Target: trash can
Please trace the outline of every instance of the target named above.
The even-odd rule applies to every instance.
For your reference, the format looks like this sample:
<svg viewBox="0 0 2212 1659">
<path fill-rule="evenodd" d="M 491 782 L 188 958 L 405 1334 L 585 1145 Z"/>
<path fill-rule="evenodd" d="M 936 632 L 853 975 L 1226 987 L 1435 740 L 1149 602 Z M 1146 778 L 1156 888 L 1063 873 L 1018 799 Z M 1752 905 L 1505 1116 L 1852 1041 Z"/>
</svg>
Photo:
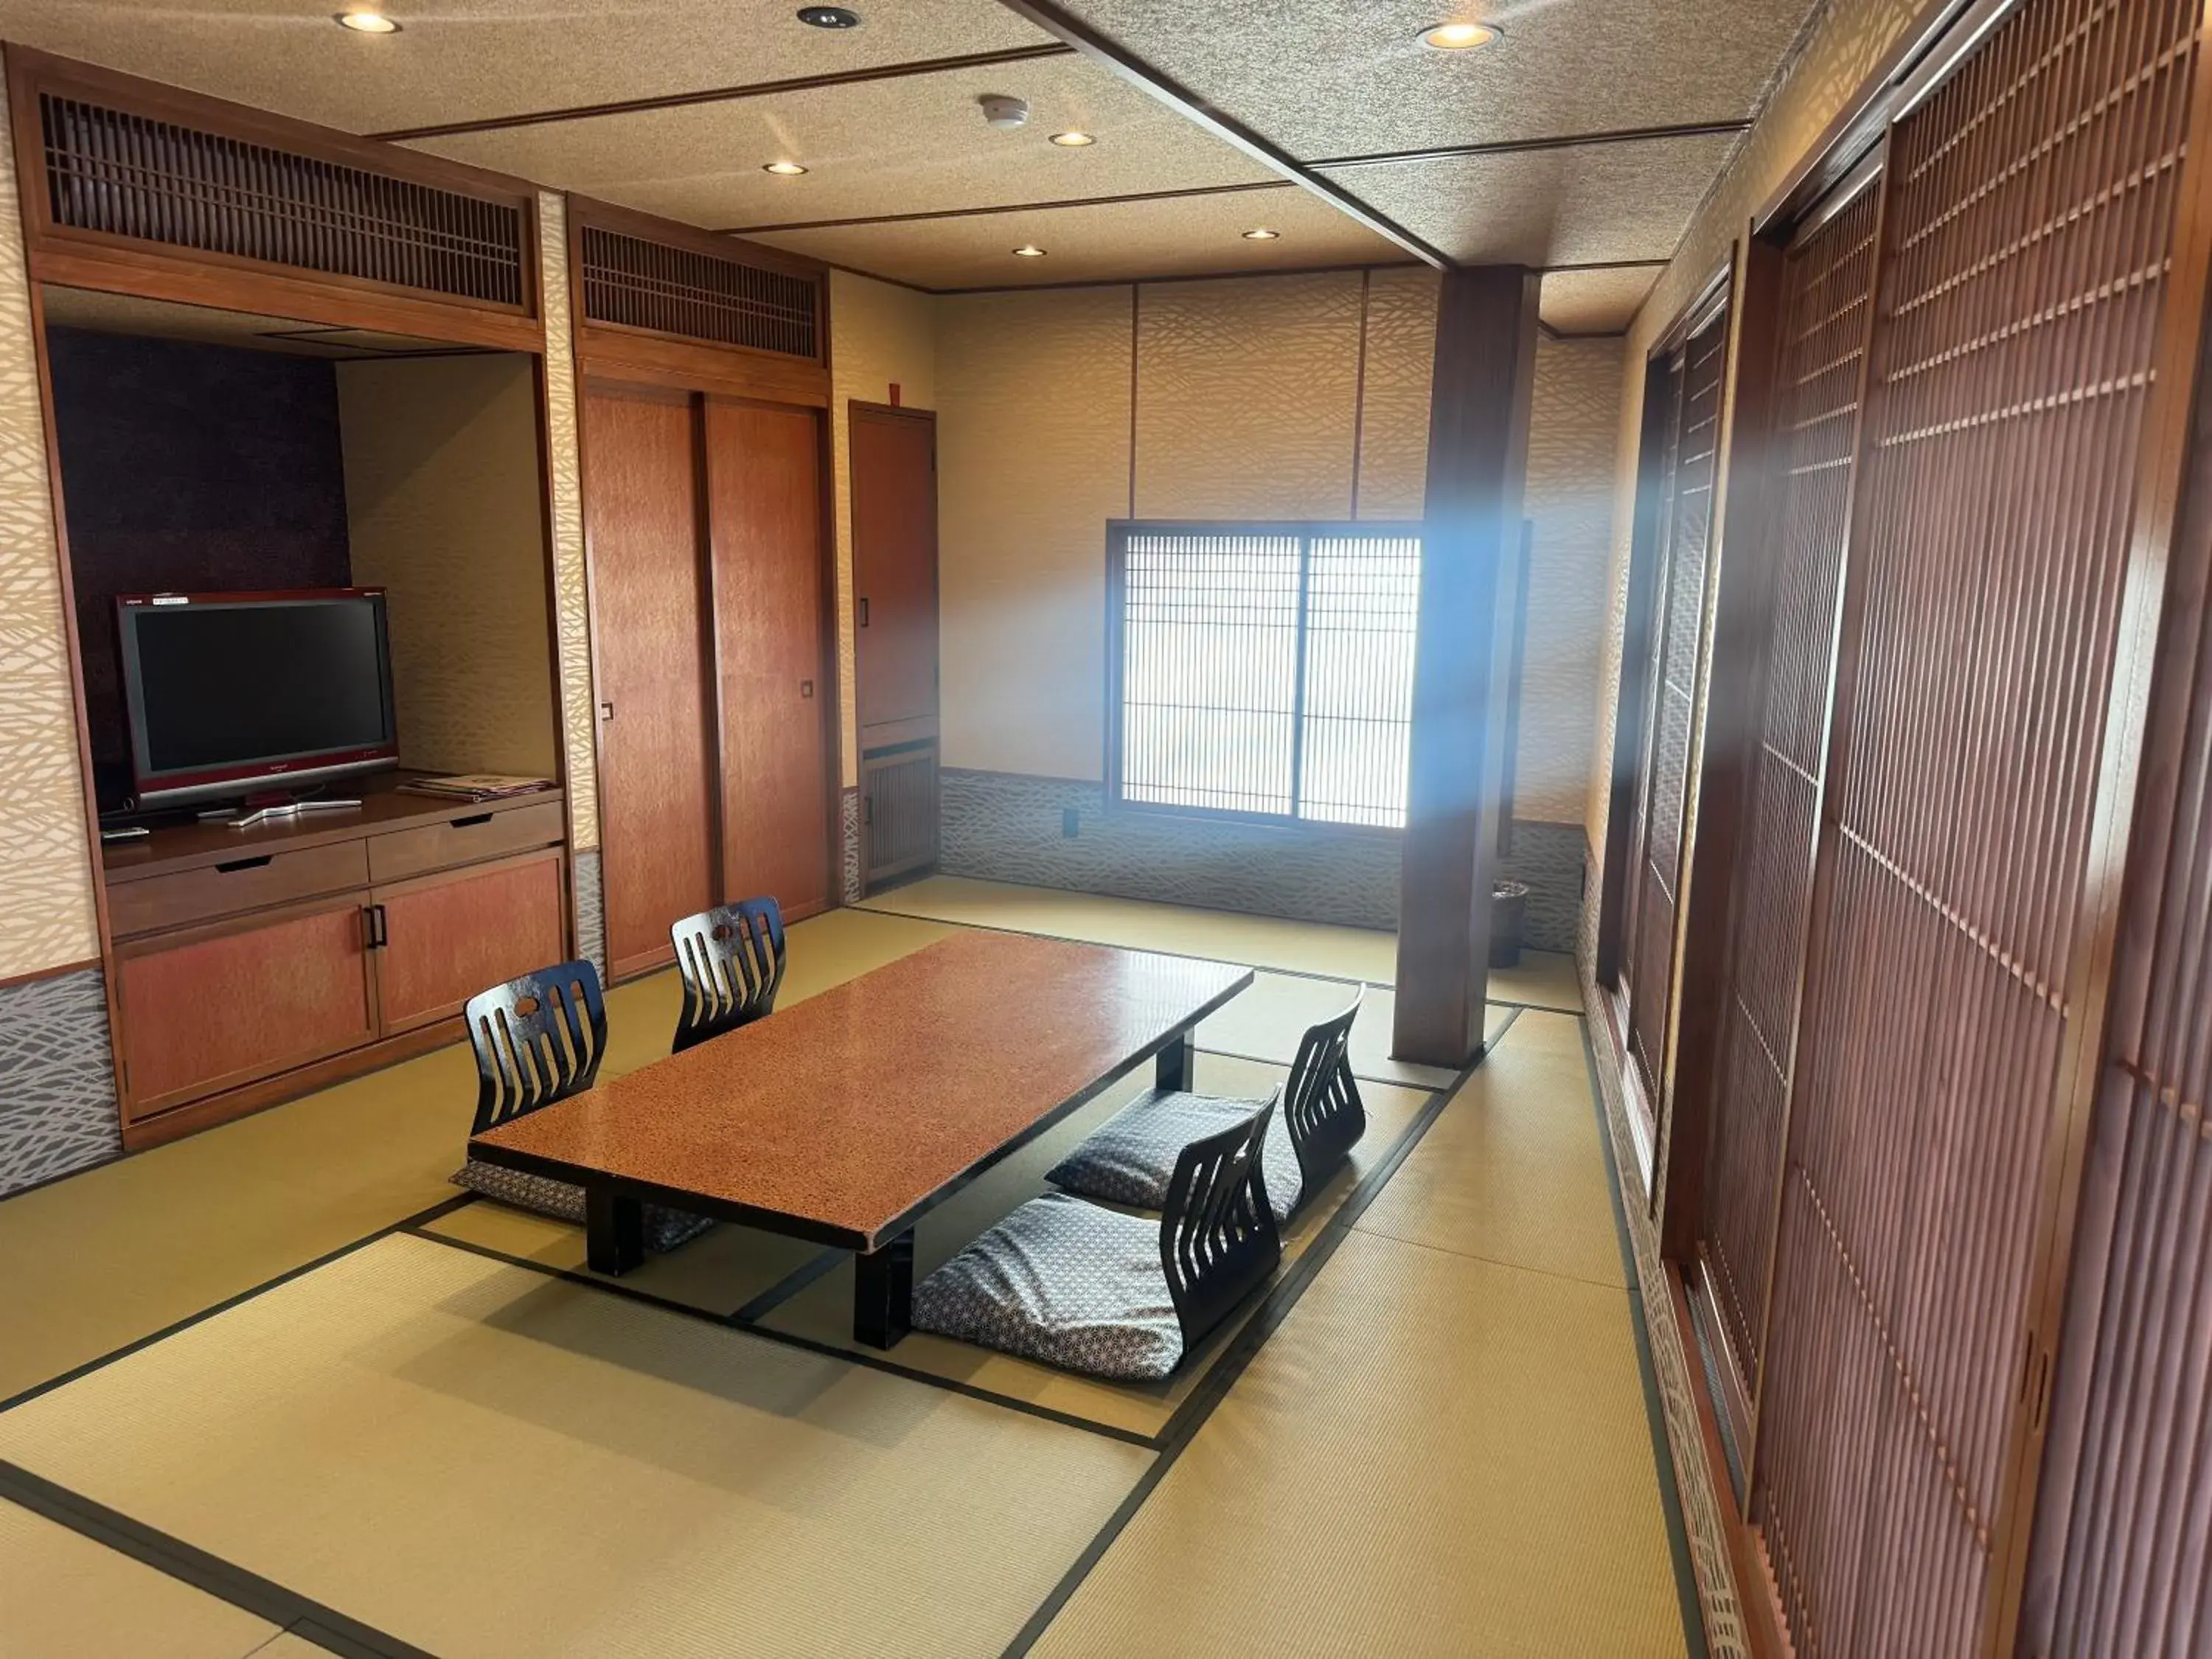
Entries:
<svg viewBox="0 0 2212 1659">
<path fill-rule="evenodd" d="M 1494 884 L 1489 949 L 1489 966 L 1495 969 L 1517 967 L 1522 945 L 1528 887 L 1517 882 L 1500 881 Z"/>
</svg>

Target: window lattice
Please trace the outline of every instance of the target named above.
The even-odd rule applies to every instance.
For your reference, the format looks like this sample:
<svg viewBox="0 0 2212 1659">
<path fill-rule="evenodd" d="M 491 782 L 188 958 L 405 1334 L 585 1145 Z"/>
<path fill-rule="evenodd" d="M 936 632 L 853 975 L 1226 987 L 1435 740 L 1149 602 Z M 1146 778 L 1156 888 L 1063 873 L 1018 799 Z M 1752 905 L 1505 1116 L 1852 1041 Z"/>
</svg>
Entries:
<svg viewBox="0 0 2212 1659">
<path fill-rule="evenodd" d="M 1121 800 L 1332 823 L 1396 827 L 1404 824 L 1420 545 L 1418 535 L 1360 526 L 1316 529 L 1251 526 L 1208 529 L 1132 527 L 1120 534 L 1119 793 Z"/>
</svg>

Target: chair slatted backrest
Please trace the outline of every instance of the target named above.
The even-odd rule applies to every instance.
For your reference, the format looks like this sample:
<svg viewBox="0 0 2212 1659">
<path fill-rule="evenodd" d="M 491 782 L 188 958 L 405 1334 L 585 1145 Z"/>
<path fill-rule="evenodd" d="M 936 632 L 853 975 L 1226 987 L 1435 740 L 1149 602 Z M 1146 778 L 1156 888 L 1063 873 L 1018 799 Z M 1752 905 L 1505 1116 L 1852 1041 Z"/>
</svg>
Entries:
<svg viewBox="0 0 2212 1659">
<path fill-rule="evenodd" d="M 1283 1109 L 1303 1176 L 1301 1202 L 1318 1191 L 1335 1168 L 1364 1134 L 1366 1116 L 1348 1057 L 1350 1035 L 1364 1000 L 1363 985 L 1345 1010 L 1310 1027 L 1303 1037 L 1284 1091 Z"/>
<path fill-rule="evenodd" d="M 675 923 L 671 933 L 685 996 L 671 1051 L 678 1052 L 770 1014 L 786 969 L 785 931 L 778 903 L 769 896 L 718 907 Z"/>
<path fill-rule="evenodd" d="M 1250 1119 L 1186 1146 L 1180 1154 L 1165 1197 L 1161 1224 L 1161 1261 L 1184 1340 L 1186 1355 L 1246 1297 L 1267 1280 L 1280 1259 L 1279 1237 L 1261 1176 L 1262 1151 L 1279 1096 Z"/>
<path fill-rule="evenodd" d="M 587 961 L 571 961 L 522 976 L 477 995 L 465 1006 L 465 1017 L 479 1074 L 479 1094 L 471 1133 L 479 1133 L 592 1086 L 604 1054 L 608 1029 L 598 970 Z"/>
</svg>

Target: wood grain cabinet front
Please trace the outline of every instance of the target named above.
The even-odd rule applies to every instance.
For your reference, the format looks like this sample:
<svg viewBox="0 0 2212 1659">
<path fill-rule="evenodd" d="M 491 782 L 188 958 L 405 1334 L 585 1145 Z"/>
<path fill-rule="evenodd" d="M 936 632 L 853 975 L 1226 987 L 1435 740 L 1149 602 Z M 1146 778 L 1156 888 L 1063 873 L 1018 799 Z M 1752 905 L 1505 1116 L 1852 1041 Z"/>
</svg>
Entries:
<svg viewBox="0 0 2212 1659">
<path fill-rule="evenodd" d="M 121 1018 L 125 1122 L 368 1043 L 377 1036 L 363 903 L 358 893 L 160 937 L 118 950 L 117 994 Z"/>
<path fill-rule="evenodd" d="M 556 964 L 565 958 L 563 852 L 554 848 L 455 872 L 378 887 L 371 893 L 375 988 L 382 1035 L 391 1036 L 459 1013 L 469 997 L 532 970 Z"/>
</svg>

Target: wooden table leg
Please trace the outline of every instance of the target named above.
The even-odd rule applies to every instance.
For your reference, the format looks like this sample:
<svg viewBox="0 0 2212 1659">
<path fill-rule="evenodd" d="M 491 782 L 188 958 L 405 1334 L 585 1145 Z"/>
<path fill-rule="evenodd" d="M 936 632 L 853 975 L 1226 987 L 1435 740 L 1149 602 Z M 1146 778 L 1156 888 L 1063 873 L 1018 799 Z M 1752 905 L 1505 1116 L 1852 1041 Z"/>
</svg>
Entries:
<svg viewBox="0 0 2212 1659">
<path fill-rule="evenodd" d="M 1187 1030 L 1178 1034 L 1158 1055 L 1156 1065 L 1156 1084 L 1160 1089 L 1188 1092 L 1194 1087 L 1195 1042 L 1194 1030 Z"/>
<path fill-rule="evenodd" d="M 640 1265 L 644 1254 L 642 1204 L 637 1198 L 621 1195 L 610 1188 L 596 1185 L 586 1188 L 586 1226 L 587 1264 L 593 1272 L 617 1276 Z"/>
<path fill-rule="evenodd" d="M 914 1269 L 914 1232 L 911 1228 L 873 1250 L 855 1256 L 855 1295 L 854 1334 L 855 1341 L 878 1349 L 889 1349 L 909 1333 Z"/>
</svg>

